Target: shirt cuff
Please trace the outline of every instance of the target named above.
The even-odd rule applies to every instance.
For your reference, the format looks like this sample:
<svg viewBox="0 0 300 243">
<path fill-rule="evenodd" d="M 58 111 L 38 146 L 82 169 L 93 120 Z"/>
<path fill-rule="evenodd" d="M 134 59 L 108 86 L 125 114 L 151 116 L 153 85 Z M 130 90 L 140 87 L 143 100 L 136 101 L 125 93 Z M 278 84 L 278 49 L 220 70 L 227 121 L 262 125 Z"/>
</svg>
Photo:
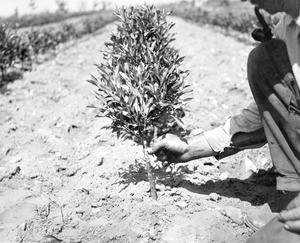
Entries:
<svg viewBox="0 0 300 243">
<path fill-rule="evenodd" d="M 210 145 L 214 152 L 221 152 L 223 151 L 225 147 L 229 147 L 230 146 L 231 138 L 228 133 L 227 134 L 224 128 L 225 127 L 218 127 L 209 131 L 204 132 L 203 134 L 207 141 L 209 145 Z"/>
</svg>

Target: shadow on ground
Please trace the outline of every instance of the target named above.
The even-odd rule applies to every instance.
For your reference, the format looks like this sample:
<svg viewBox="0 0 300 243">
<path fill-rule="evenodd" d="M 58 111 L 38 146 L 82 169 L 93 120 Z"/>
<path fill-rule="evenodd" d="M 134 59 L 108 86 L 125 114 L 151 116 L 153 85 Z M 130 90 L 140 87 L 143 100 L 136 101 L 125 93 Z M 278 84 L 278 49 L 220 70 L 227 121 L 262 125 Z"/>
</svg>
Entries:
<svg viewBox="0 0 300 243">
<path fill-rule="evenodd" d="M 231 178 L 224 180 L 212 180 L 212 179 L 202 183 L 196 183 L 192 182 L 185 177 L 186 174 L 193 173 L 188 169 L 187 164 L 183 166 L 179 166 L 178 169 L 167 173 L 165 168 L 157 168 L 153 170 L 153 174 L 155 175 L 157 183 L 160 184 L 171 187 L 180 187 L 194 193 L 208 195 L 213 192 L 225 197 L 239 198 L 240 200 L 249 202 L 253 205 L 262 205 L 273 201 L 282 196 L 282 192 L 276 191 L 276 177 L 279 175 L 273 171 L 269 171 L 261 170 L 257 173 L 253 174 L 247 179 Z M 125 185 L 122 190 L 127 188 L 131 184 L 136 184 L 142 181 L 148 181 L 147 172 L 143 162 L 136 160 L 134 164 L 125 169 L 120 169 L 119 174 L 120 180 L 116 183 Z M 193 172 L 196 176 L 198 172 Z"/>
</svg>

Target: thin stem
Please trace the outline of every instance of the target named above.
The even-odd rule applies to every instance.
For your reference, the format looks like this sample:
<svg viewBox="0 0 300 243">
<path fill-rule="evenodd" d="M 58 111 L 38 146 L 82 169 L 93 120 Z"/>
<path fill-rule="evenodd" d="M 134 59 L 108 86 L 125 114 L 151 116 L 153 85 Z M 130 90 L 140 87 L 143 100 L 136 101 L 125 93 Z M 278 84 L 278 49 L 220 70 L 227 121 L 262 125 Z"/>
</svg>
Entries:
<svg viewBox="0 0 300 243">
<path fill-rule="evenodd" d="M 144 157 L 146 164 L 147 171 L 148 175 L 148 178 L 150 186 L 150 194 L 153 199 L 157 200 L 157 193 L 156 189 L 155 180 L 152 173 L 152 169 L 148 152 L 147 151 L 147 143 L 144 139 L 143 141 L 143 147 Z"/>
<path fill-rule="evenodd" d="M 4 68 L 1 67 L 0 69 L 1 71 L 1 82 L 4 82 Z"/>
</svg>

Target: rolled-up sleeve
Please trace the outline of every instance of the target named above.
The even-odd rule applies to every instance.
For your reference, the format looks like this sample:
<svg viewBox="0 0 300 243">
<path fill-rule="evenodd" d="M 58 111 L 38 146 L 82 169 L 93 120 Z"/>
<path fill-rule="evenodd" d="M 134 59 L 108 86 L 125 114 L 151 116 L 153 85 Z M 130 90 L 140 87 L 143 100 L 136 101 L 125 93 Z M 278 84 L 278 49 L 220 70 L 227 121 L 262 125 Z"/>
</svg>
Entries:
<svg viewBox="0 0 300 243">
<path fill-rule="evenodd" d="M 215 152 L 223 152 L 226 147 L 230 147 L 231 141 L 232 136 L 237 133 L 240 132 L 248 133 L 259 130 L 262 126 L 262 124 L 258 108 L 255 102 L 251 102 L 249 106 L 243 109 L 240 114 L 231 117 L 226 121 L 224 125 L 205 132 L 203 134 L 211 147 Z"/>
</svg>

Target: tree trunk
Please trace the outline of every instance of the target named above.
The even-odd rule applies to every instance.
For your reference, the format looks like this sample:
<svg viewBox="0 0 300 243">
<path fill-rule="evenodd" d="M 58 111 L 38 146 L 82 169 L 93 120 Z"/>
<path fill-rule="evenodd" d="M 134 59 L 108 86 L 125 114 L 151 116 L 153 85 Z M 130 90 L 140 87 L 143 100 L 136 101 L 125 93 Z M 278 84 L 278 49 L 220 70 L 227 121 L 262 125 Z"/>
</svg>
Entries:
<svg viewBox="0 0 300 243">
<path fill-rule="evenodd" d="M 0 69 L 1 71 L 1 82 L 4 82 L 4 68 L 1 67 Z"/>
<path fill-rule="evenodd" d="M 150 194 L 153 199 L 157 200 L 157 194 L 155 180 L 152 173 L 152 169 L 148 152 L 147 151 L 147 145 L 146 141 L 143 141 L 143 145 L 144 159 L 146 163 L 147 172 L 148 174 L 148 178 L 150 186 Z"/>
</svg>

